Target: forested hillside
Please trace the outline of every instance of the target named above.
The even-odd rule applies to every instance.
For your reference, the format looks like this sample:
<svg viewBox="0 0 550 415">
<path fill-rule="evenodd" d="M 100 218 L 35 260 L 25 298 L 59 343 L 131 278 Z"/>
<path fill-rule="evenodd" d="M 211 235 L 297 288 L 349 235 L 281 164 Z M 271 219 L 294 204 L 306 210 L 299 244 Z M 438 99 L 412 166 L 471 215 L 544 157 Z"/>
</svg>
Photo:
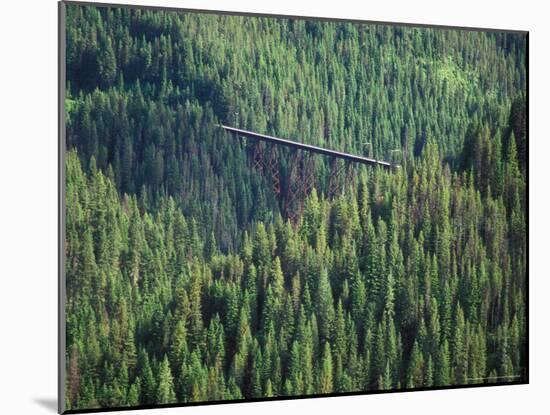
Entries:
<svg viewBox="0 0 550 415">
<path fill-rule="evenodd" d="M 526 39 L 525 35 L 389 26 L 73 6 L 67 7 L 67 158 L 66 163 L 67 409 L 74 409 L 437 386 L 520 381 L 526 376 L 526 76 Z M 385 159 L 403 166 L 394 170 L 358 168 L 356 180 L 335 197 L 328 197 L 329 160 L 318 159 L 315 170 L 315 188 L 307 198 L 303 214 L 294 224 L 279 210 L 286 191 L 276 196 L 269 181 L 250 166 L 251 147 L 215 127 L 218 122 L 339 150 Z M 282 182 L 288 181 L 290 156 L 287 150 L 278 152 Z"/>
</svg>

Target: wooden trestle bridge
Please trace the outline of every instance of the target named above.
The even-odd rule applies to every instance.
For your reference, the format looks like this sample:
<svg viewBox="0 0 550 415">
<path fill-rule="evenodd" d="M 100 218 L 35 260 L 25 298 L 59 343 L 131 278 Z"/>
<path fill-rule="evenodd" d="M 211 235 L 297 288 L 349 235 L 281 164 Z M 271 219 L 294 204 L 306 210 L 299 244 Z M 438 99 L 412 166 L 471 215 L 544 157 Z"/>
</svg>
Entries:
<svg viewBox="0 0 550 415">
<path fill-rule="evenodd" d="M 273 184 L 273 190 L 276 195 L 281 194 L 281 186 L 278 151 L 277 146 L 285 146 L 292 150 L 292 157 L 290 161 L 288 178 L 283 211 L 292 222 L 296 222 L 297 218 L 301 216 L 305 199 L 312 189 L 315 183 L 315 159 L 311 156 L 315 154 L 331 157 L 330 165 L 331 169 L 328 188 L 328 197 L 331 198 L 337 193 L 341 176 L 345 170 L 345 182 L 349 183 L 353 178 L 352 166 L 356 163 L 388 169 L 396 167 L 389 162 L 346 153 L 325 148 L 267 135 L 224 125 L 216 125 L 235 136 L 239 136 L 254 139 L 253 162 L 253 167 L 263 175 L 269 175 Z M 343 163 L 337 162 L 343 159 Z"/>
</svg>

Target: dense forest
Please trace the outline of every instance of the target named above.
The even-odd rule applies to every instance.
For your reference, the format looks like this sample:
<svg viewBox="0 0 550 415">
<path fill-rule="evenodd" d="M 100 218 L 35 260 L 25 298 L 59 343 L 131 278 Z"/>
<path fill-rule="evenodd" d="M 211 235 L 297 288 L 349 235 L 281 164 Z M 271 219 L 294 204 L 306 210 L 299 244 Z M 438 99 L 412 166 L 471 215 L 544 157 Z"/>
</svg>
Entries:
<svg viewBox="0 0 550 415">
<path fill-rule="evenodd" d="M 69 5 L 67 11 L 66 292 L 66 409 L 82 409 L 504 382 L 526 380 L 527 187 L 526 36 L 522 34 L 202 14 L 168 11 Z M 269 179 L 251 167 L 252 145 L 215 127 L 218 122 L 400 164 L 398 169 L 358 167 L 336 195 L 329 195 L 330 160 L 319 156 L 314 167 L 315 186 L 305 199 L 303 214 L 291 221 L 281 208 L 290 178 L 291 151 L 278 149 L 278 165 L 283 185 L 281 195 L 274 192 Z"/>
</svg>

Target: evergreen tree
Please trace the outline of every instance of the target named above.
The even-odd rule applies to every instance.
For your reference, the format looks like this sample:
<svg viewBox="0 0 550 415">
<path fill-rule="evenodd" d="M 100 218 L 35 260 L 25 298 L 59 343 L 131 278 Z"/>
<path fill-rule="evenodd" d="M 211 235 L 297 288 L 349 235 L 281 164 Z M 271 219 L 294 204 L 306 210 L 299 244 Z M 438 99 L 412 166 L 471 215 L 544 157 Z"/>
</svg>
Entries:
<svg viewBox="0 0 550 415">
<path fill-rule="evenodd" d="M 176 397 L 173 383 L 173 379 L 169 363 L 168 358 L 165 356 L 161 365 L 160 368 L 158 380 L 158 384 L 155 402 L 161 404 L 176 403 Z"/>
<path fill-rule="evenodd" d="M 320 373 L 319 378 L 319 385 L 318 389 L 320 393 L 331 393 L 333 390 L 333 366 L 331 349 L 329 343 L 325 342 Z"/>
</svg>

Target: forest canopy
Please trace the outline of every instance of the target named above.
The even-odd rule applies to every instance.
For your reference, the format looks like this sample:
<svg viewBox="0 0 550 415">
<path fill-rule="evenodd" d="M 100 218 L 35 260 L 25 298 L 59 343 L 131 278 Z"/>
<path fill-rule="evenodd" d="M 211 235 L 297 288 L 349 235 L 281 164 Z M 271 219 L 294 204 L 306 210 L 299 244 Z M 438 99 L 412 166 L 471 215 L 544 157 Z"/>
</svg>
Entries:
<svg viewBox="0 0 550 415">
<path fill-rule="evenodd" d="M 66 409 L 86 409 L 476 384 L 526 381 L 527 181 L 526 38 L 525 34 L 212 14 L 74 5 L 67 5 L 66 60 L 66 326 Z M 292 151 L 279 149 L 276 157 L 282 192 L 274 192 L 270 177 L 253 168 L 254 144 L 229 135 L 215 125 L 224 124 L 391 162 L 400 169 L 356 167 L 334 195 L 329 190 L 331 160 L 318 156 L 311 170 L 313 184 L 296 219 L 283 209 L 292 181 Z"/>
</svg>

